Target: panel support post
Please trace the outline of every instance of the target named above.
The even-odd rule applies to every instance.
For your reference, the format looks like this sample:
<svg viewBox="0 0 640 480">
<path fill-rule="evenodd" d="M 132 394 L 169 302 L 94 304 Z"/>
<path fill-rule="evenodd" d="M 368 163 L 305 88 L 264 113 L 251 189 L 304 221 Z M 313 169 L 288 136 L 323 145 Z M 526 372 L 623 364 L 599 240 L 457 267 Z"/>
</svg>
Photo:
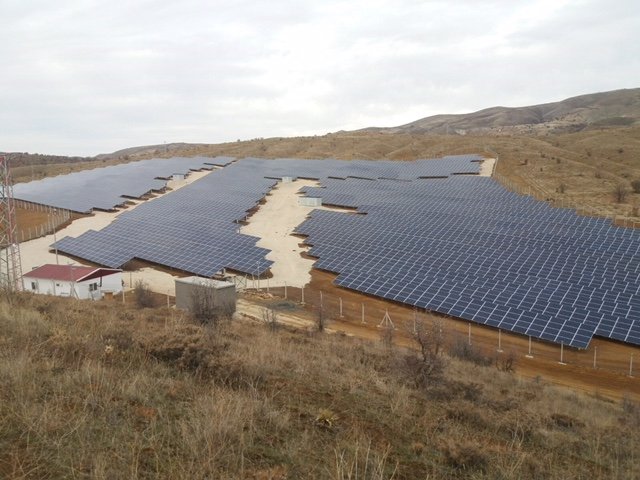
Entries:
<svg viewBox="0 0 640 480">
<path fill-rule="evenodd" d="M 528 341 L 528 354 L 525 356 L 528 358 L 533 358 L 532 351 L 532 338 L 533 337 L 529 336 Z"/>
<path fill-rule="evenodd" d="M 597 346 L 594 346 L 593 364 L 593 368 L 596 369 L 597 367 Z"/>
<path fill-rule="evenodd" d="M 498 347 L 497 351 L 501 353 L 503 352 L 502 348 L 501 347 L 501 329 L 498 329 Z"/>
<path fill-rule="evenodd" d="M 339 297 L 339 302 L 340 316 L 342 319 L 343 315 L 343 302 L 341 297 Z"/>
<path fill-rule="evenodd" d="M 364 303 L 362 303 L 361 308 L 361 323 L 366 323 L 365 320 L 365 308 Z"/>
<path fill-rule="evenodd" d="M 301 291 L 301 304 L 303 305 L 305 304 L 304 297 L 304 286 L 302 286 Z"/>
<path fill-rule="evenodd" d="M 285 299 L 289 298 L 287 296 L 287 284 L 285 280 L 284 285 L 284 297 Z"/>
<path fill-rule="evenodd" d="M 630 356 L 629 371 L 629 376 L 632 377 L 633 377 L 633 352 Z"/>
<path fill-rule="evenodd" d="M 559 364 L 564 365 L 566 364 L 564 361 L 564 345 L 565 344 L 561 343 L 560 358 Z"/>
<path fill-rule="evenodd" d="M 470 346 L 472 345 L 471 334 L 471 324 L 469 321 L 468 328 L 468 345 Z"/>
</svg>

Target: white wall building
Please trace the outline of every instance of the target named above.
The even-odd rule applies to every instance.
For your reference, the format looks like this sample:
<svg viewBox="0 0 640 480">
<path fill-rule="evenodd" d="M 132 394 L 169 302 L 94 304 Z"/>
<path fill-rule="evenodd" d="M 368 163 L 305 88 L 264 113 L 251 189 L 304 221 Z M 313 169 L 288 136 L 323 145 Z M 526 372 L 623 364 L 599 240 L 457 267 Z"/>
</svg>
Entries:
<svg viewBox="0 0 640 480">
<path fill-rule="evenodd" d="M 122 271 L 117 269 L 71 265 L 60 265 L 46 264 L 23 274 L 23 285 L 24 291 L 36 293 L 70 297 L 81 299 L 101 299 L 105 293 L 116 294 L 122 292 Z"/>
</svg>

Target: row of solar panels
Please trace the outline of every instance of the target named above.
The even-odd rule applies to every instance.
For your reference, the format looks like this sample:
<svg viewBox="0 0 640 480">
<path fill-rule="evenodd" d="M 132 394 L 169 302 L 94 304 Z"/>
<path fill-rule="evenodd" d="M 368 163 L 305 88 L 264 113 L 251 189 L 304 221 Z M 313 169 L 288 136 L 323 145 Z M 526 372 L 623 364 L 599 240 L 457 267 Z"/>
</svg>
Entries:
<svg viewBox="0 0 640 480">
<path fill-rule="evenodd" d="M 364 182 L 356 180 L 325 181 L 322 188 L 305 188 L 307 195 L 321 196 L 324 203 L 339 203 L 342 196 L 348 195 L 348 206 L 359 205 L 359 214 L 317 211 L 297 229 L 313 247 L 309 253 L 319 257 L 315 267 L 339 273 L 336 284 L 374 295 L 579 348 L 585 348 L 594 334 L 640 345 L 640 231 L 615 227 L 609 220 L 580 217 L 570 210 L 553 209 L 544 203 L 509 192 L 491 179 L 479 177 L 453 177 L 446 180 L 418 180 L 409 184 L 388 181 Z"/>
<path fill-rule="evenodd" d="M 275 179 L 287 176 L 325 179 L 332 175 L 370 175 L 372 179 L 384 175 L 397 176 L 436 176 L 448 171 L 478 173 L 478 156 L 459 156 L 438 160 L 410 162 L 368 162 L 328 160 L 302 160 L 286 159 L 268 160 L 251 158 L 238 161 L 170 194 L 149 201 L 119 215 L 117 220 L 100 232 L 91 231 L 76 238 L 67 237 L 57 242 L 56 247 L 61 251 L 108 267 L 121 267 L 134 257 L 204 276 L 213 276 L 224 268 L 231 269 L 253 275 L 265 273 L 273 263 L 265 258 L 268 250 L 256 247 L 257 238 L 239 234 L 237 222 L 243 220 L 276 183 Z"/>
<path fill-rule="evenodd" d="M 358 208 L 362 215 L 317 211 L 298 229 L 313 246 L 312 253 L 320 258 L 315 266 L 339 273 L 338 285 L 498 327 L 577 347 L 586 347 L 594 334 L 639 344 L 640 242 L 637 232 L 612 226 L 608 220 L 576 216 L 573 211 L 550 208 L 547 204 L 513 194 L 489 179 L 474 177 L 453 177 L 446 180 L 430 180 L 425 178 L 478 171 L 478 156 L 460 156 L 413 162 L 312 161 L 283 159 L 276 160 L 244 159 L 182 189 L 121 214 L 118 220 L 102 231 L 62 240 L 57 245 L 60 250 L 104 265 L 118 267 L 135 257 L 209 277 L 226 267 L 250 274 L 263 274 L 272 263 L 264 258 L 268 251 L 255 246 L 257 239 L 237 233 L 237 221 L 244 219 L 275 183 L 274 179 L 289 176 L 321 179 L 322 188 L 305 188 L 306 195 L 323 197 L 323 202 Z"/>
<path fill-rule="evenodd" d="M 218 157 L 214 158 L 202 157 L 185 158 L 175 157 L 168 159 L 153 159 L 97 168 L 15 185 L 13 189 L 14 197 L 20 200 L 46 205 L 81 213 L 89 213 L 94 209 L 111 210 L 125 203 L 126 197 L 139 198 L 150 192 L 163 189 L 166 185 L 166 180 L 176 174 L 186 174 L 191 170 L 210 169 L 216 166 L 224 167 L 234 160 L 230 157 Z"/>
</svg>

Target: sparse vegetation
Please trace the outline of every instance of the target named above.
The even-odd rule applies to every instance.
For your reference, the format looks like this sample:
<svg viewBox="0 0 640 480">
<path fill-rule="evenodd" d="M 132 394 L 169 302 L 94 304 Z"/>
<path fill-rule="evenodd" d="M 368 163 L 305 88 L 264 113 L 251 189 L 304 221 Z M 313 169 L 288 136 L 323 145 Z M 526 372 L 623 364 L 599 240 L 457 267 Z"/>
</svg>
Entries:
<svg viewBox="0 0 640 480">
<path fill-rule="evenodd" d="M 190 311 L 194 319 L 199 323 L 215 327 L 223 320 L 230 320 L 233 312 L 216 305 L 214 294 L 211 289 L 204 285 L 194 285 L 191 292 L 190 305 Z"/>
<path fill-rule="evenodd" d="M 640 193 L 640 179 L 636 179 L 638 180 L 634 180 L 631 182 L 631 186 L 634 193 Z"/>
<path fill-rule="evenodd" d="M 275 332 L 279 327 L 278 323 L 278 319 L 277 312 L 274 308 L 264 308 L 262 314 L 262 319 L 265 324 L 270 330 Z"/>
<path fill-rule="evenodd" d="M 282 328 L 267 336 L 259 323 L 234 322 L 215 332 L 179 311 L 170 316 L 165 308 L 143 309 L 114 302 L 90 302 L 17 293 L 11 306 L 0 298 L 0 478 L 312 478 L 316 479 L 515 478 L 637 478 L 640 474 L 636 451 L 640 438 L 637 402 L 627 399 L 620 405 L 549 387 L 542 382 L 524 382 L 508 374 L 452 358 L 442 364 L 439 380 L 416 386 L 415 378 L 407 375 L 405 356 L 388 350 L 378 342 L 369 343 L 335 335 L 311 335 Z M 441 356 L 438 337 L 426 328 L 418 352 L 404 352 L 427 366 Z"/>
<path fill-rule="evenodd" d="M 614 199 L 616 203 L 623 203 L 626 201 L 629 192 L 627 188 L 624 184 L 620 183 L 619 183 L 614 186 L 613 193 Z"/>
<path fill-rule="evenodd" d="M 142 280 L 137 280 L 134 285 L 134 297 L 136 305 L 140 308 L 150 308 L 155 306 L 156 302 L 154 296 L 149 287 L 147 283 Z"/>
</svg>

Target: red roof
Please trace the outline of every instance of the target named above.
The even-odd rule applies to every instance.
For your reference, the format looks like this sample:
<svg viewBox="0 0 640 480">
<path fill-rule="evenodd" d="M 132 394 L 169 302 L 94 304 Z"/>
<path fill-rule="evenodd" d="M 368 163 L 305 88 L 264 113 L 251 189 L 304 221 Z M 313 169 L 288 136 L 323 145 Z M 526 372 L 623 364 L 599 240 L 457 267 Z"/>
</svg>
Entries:
<svg viewBox="0 0 640 480">
<path fill-rule="evenodd" d="M 73 265 L 61 265 L 48 264 L 38 267 L 23 275 L 25 277 L 43 279 L 70 281 L 77 282 L 86 279 L 88 277 L 95 278 L 109 275 L 115 273 L 122 271 L 120 270 L 96 267 L 92 267 Z"/>
</svg>

